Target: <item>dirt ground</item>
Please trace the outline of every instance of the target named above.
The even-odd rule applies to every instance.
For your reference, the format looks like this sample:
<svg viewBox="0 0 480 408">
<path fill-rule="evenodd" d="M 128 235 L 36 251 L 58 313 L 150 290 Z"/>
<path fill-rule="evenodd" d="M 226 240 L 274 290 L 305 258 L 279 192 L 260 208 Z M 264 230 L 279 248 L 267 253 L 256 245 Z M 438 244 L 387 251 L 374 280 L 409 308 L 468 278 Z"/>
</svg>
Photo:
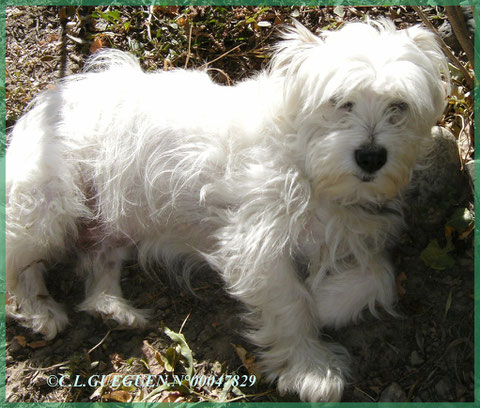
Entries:
<svg viewBox="0 0 480 408">
<path fill-rule="evenodd" d="M 161 373 L 170 375 L 183 372 L 187 353 L 171 346 L 180 344 L 166 336 L 163 324 L 175 332 L 181 332 L 193 354 L 195 373 L 218 377 L 222 374 L 251 375 L 254 361 L 250 354 L 240 360 L 239 354 L 256 350 L 240 336 L 245 326 L 240 317 L 243 307 L 225 293 L 219 280 L 210 270 L 200 271 L 192 281 L 195 295 L 179 283 L 170 281 L 159 267 L 157 276 L 152 277 L 139 271 L 136 265 L 127 265 L 122 283 L 125 295 L 138 307 L 151 309 L 153 315 L 150 326 L 144 330 L 119 330 L 112 324 L 74 310 L 83 297 L 82 283 L 72 272 L 72 264 L 57 264 L 49 275 L 48 285 L 54 297 L 65 305 L 70 317 L 70 324 L 64 332 L 48 343 L 11 320 L 6 323 L 6 394 L 8 402 L 137 401 L 146 398 L 146 391 L 140 387 L 124 387 L 120 389 L 92 387 L 52 386 L 50 376 L 68 375 L 85 379 L 92 375 Z M 394 263 L 404 290 L 396 308 L 401 317 L 376 319 L 366 314 L 362 322 L 345 329 L 328 332 L 325 336 L 344 345 L 351 352 L 353 376 L 342 401 L 365 402 L 375 401 L 456 402 L 473 401 L 474 390 L 473 303 L 473 233 L 461 240 L 454 237 L 454 265 L 443 270 L 430 269 L 421 259 L 420 254 L 434 238 L 445 244 L 445 225 L 456 209 L 471 208 L 472 196 L 467 178 L 454 163 L 448 170 L 453 173 L 431 191 L 411 191 L 407 213 L 407 228 L 393 254 Z M 177 66 L 199 66 L 220 57 L 212 66 L 218 82 L 236 81 L 264 65 L 274 25 L 292 15 L 313 29 L 342 19 L 332 8 L 291 8 L 264 10 L 265 20 L 259 19 L 258 8 L 240 8 L 231 15 L 246 24 L 234 26 L 239 43 L 229 37 L 228 25 L 212 22 L 214 13 L 208 8 L 186 11 L 173 7 L 169 8 L 120 8 L 120 17 L 105 8 L 7 7 L 6 24 L 6 81 L 7 127 L 11 127 L 33 96 L 64 73 L 78 72 L 85 60 L 96 47 L 111 46 L 135 51 L 141 58 L 145 68 Z M 297 396 L 279 396 L 272 386 L 260 380 L 250 387 L 235 387 L 223 384 L 218 387 L 182 387 L 163 389 L 148 401 L 244 400 L 249 401 L 298 401 Z M 369 11 L 373 16 L 384 15 L 393 16 L 397 25 L 404 26 L 417 22 L 418 18 L 409 8 L 376 8 Z M 191 46 L 191 55 L 159 46 L 167 40 L 181 48 Z M 367 12 L 366 8 L 351 8 L 343 18 L 358 19 Z M 177 353 L 171 370 L 165 362 L 169 353 Z M 257 19 L 257 25 L 248 32 L 248 17 Z M 213 36 L 213 23 L 222 28 L 222 36 Z M 192 20 L 190 36 L 182 17 Z M 444 169 L 444 163 L 441 158 L 432 168 Z M 175 37 L 180 28 L 187 33 L 184 37 Z M 222 54 L 238 46 L 234 53 Z M 442 11 L 428 9 L 430 14 Z"/>
</svg>

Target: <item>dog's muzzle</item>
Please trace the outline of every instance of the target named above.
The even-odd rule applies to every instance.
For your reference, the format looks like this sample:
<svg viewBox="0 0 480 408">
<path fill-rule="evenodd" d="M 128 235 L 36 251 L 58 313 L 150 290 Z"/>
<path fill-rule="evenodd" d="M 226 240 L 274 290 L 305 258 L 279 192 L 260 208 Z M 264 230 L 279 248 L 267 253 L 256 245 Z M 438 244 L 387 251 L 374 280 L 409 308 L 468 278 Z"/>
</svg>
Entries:
<svg viewBox="0 0 480 408">
<path fill-rule="evenodd" d="M 374 173 L 384 166 L 387 160 L 387 151 L 384 147 L 373 144 L 370 144 L 362 146 L 358 149 L 354 151 L 355 160 L 358 166 L 364 171 L 369 174 L 373 174 Z"/>
</svg>

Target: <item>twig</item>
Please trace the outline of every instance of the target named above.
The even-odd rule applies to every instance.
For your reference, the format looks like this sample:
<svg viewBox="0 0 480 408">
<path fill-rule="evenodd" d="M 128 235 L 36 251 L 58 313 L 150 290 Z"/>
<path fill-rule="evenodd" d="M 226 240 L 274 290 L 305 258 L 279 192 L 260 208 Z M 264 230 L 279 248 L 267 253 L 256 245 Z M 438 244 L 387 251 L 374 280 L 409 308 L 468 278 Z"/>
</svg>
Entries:
<svg viewBox="0 0 480 408">
<path fill-rule="evenodd" d="M 206 67 L 210 64 L 219 60 L 245 44 L 246 43 L 241 43 L 223 54 L 216 58 L 211 61 L 207 62 L 200 67 L 201 68 Z"/>
<path fill-rule="evenodd" d="M 147 29 L 147 35 L 150 42 L 152 42 L 151 29 L 151 23 L 153 12 L 153 7 L 154 7 L 153 5 L 148 7 L 148 17 L 146 21 Z"/>
<path fill-rule="evenodd" d="M 204 401 L 209 402 L 224 403 L 228 403 L 236 401 L 243 399 L 247 399 L 255 397 L 259 397 L 267 395 L 272 393 L 275 392 L 275 389 L 270 389 L 266 391 L 260 393 L 252 394 L 243 394 L 236 397 L 235 397 L 221 401 L 217 398 L 213 397 L 210 397 L 211 393 L 204 395 L 203 394 L 192 389 L 191 388 L 190 392 L 195 395 L 199 396 L 199 397 L 204 399 Z M 142 400 L 142 402 L 144 401 L 146 400 Z"/>
<path fill-rule="evenodd" d="M 39 368 L 32 367 L 26 368 L 22 371 L 28 371 L 26 372 L 35 371 L 40 371 L 44 372 L 45 371 L 49 371 L 62 366 L 70 363 L 70 360 L 65 361 L 60 363 L 58 363 L 49 367 Z"/>
<path fill-rule="evenodd" d="M 227 73 L 222 70 L 218 68 L 208 68 L 208 71 L 217 71 L 221 73 L 221 74 L 225 76 L 226 80 L 228 85 L 231 85 L 232 82 L 230 78 Z M 202 288 L 198 288 L 194 290 L 204 289 Z"/>
<path fill-rule="evenodd" d="M 89 354 L 91 353 L 103 344 L 104 342 L 110 334 L 112 330 L 113 329 L 109 329 L 105 336 L 103 337 L 101 341 L 87 352 L 87 354 Z"/>
<path fill-rule="evenodd" d="M 417 6 L 412 6 L 419 15 L 422 20 L 430 29 L 436 33 L 440 41 L 440 45 L 444 52 L 455 65 L 463 74 L 468 86 L 473 90 L 474 84 L 473 79 L 466 69 L 450 50 L 443 40 L 439 35 L 437 30 L 431 23 L 420 8 Z"/>
<path fill-rule="evenodd" d="M 218 57 L 202 65 L 200 68 L 208 67 L 208 65 L 219 60 L 245 44 L 246 43 L 241 43 Z M 250 51 L 252 52 L 259 48 L 271 35 L 275 30 L 273 28 L 259 43 L 256 47 L 255 47 Z"/>
<path fill-rule="evenodd" d="M 473 67 L 474 64 L 474 50 L 473 43 L 469 36 L 465 23 L 465 21 L 461 7 L 457 6 L 446 6 L 445 8 L 448 19 L 452 27 L 454 34 L 463 50 L 466 54 L 468 59 Z"/>
<path fill-rule="evenodd" d="M 190 58 L 191 48 L 191 40 L 192 36 L 193 24 L 190 24 L 189 36 L 188 41 L 188 46 L 187 55 L 184 68 L 186 69 Z"/>
<path fill-rule="evenodd" d="M 253 394 L 246 394 L 243 396 L 239 396 L 226 401 L 225 401 L 226 403 L 231 402 L 242 399 L 243 398 L 247 399 L 250 398 L 264 396 L 272 393 L 276 391 L 272 389 L 261 393 Z"/>
<path fill-rule="evenodd" d="M 370 398 L 371 401 L 375 402 L 375 398 L 374 398 L 366 392 L 361 389 L 360 388 L 356 386 L 355 389 L 356 390 L 358 391 L 369 398 Z"/>
<path fill-rule="evenodd" d="M 60 57 L 59 78 L 63 78 L 66 74 L 67 62 L 67 36 L 68 38 L 67 29 L 68 18 L 67 16 L 66 7 L 62 7 L 59 12 L 61 31 L 61 40 Z M 38 19 L 37 24 L 36 30 L 38 36 Z"/>
<path fill-rule="evenodd" d="M 463 156 L 460 144 L 458 143 L 457 142 L 458 156 L 459 154 L 461 164 L 460 169 L 462 172 L 464 169 L 464 161 L 465 163 L 467 158 Z M 453 115 L 460 118 L 461 122 L 462 123 L 461 128 L 458 134 L 459 135 L 458 139 L 460 139 L 460 135 L 465 132 L 465 120 L 462 115 L 458 114 Z M 470 144 L 469 147 L 470 149 Z"/>
<path fill-rule="evenodd" d="M 191 311 L 190 311 L 184 320 L 180 328 L 179 333 L 180 334 L 182 332 L 183 328 L 191 314 Z"/>
</svg>

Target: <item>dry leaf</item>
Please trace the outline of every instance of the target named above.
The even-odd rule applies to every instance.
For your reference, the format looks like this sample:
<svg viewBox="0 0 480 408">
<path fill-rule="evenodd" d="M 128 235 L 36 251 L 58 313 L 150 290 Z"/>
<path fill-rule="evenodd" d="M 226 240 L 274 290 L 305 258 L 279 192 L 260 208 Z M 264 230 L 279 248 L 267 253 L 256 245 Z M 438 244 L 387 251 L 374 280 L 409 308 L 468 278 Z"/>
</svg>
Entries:
<svg viewBox="0 0 480 408">
<path fill-rule="evenodd" d="M 260 371 L 256 364 L 256 357 L 252 354 L 248 352 L 240 345 L 232 344 L 237 354 L 245 367 L 250 374 L 256 376 L 257 380 L 261 377 Z"/>
<path fill-rule="evenodd" d="M 133 395 L 130 393 L 126 391 L 122 390 L 116 390 L 104 395 L 103 398 L 109 400 L 109 401 L 122 402 L 131 402 L 133 399 Z"/>
<path fill-rule="evenodd" d="M 17 342 L 17 343 L 23 347 L 25 347 L 27 344 L 26 338 L 23 336 L 14 336 L 14 338 Z"/>
<path fill-rule="evenodd" d="M 89 52 L 92 54 L 103 48 L 103 44 L 101 38 L 97 36 L 97 38 L 96 36 L 90 45 L 89 50 Z"/>
<path fill-rule="evenodd" d="M 172 16 L 180 14 L 179 13 L 180 6 L 160 6 L 159 8 L 163 9 L 160 12 L 163 14 Z"/>
<path fill-rule="evenodd" d="M 35 341 L 28 343 L 28 346 L 33 349 L 44 347 L 48 344 L 48 342 L 44 340 L 39 340 L 41 341 Z"/>
<path fill-rule="evenodd" d="M 165 368 L 163 362 L 163 357 L 158 350 L 157 350 L 145 340 L 142 346 L 142 351 L 146 358 L 149 370 L 152 375 L 158 375 L 164 372 Z"/>
<path fill-rule="evenodd" d="M 459 241 L 460 240 L 464 240 L 468 238 L 470 234 L 474 231 L 475 225 L 476 224 L 472 223 L 469 228 L 468 228 L 462 233 L 458 236 Z"/>
<path fill-rule="evenodd" d="M 66 7 L 60 7 L 58 11 L 58 16 L 59 18 L 64 20 L 68 18 L 67 13 Z"/>
<path fill-rule="evenodd" d="M 119 370 L 122 366 L 124 361 L 120 354 L 116 353 L 114 353 L 109 356 L 109 357 L 113 367 L 115 370 Z"/>
<path fill-rule="evenodd" d="M 453 233 L 455 230 L 456 229 L 448 225 L 446 225 L 445 228 L 445 237 L 448 239 L 452 237 Z"/>
<path fill-rule="evenodd" d="M 178 402 L 185 401 L 185 400 L 180 392 L 174 391 L 172 392 L 167 392 L 166 395 L 162 396 L 162 398 L 157 402 L 167 402 L 165 403 L 172 402 Z"/>
</svg>

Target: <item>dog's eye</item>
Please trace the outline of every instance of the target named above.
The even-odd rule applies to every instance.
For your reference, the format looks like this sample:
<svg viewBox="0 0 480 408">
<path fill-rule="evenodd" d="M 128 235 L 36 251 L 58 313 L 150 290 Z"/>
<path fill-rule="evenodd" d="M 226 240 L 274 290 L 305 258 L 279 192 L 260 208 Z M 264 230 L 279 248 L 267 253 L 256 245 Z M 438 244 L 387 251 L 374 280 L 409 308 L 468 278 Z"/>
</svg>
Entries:
<svg viewBox="0 0 480 408">
<path fill-rule="evenodd" d="M 389 108 L 392 110 L 399 112 L 403 112 L 407 110 L 408 108 L 408 104 L 405 102 L 401 101 L 397 101 L 389 105 Z"/>
<path fill-rule="evenodd" d="M 348 112 L 351 112 L 353 108 L 353 102 L 347 102 L 343 104 L 340 107 L 340 109 L 344 110 Z"/>
<path fill-rule="evenodd" d="M 389 121 L 391 124 L 396 125 L 400 124 L 405 118 L 404 112 L 405 113 L 406 112 L 408 108 L 408 104 L 405 102 L 401 101 L 397 101 L 392 103 L 388 106 Z"/>
</svg>

